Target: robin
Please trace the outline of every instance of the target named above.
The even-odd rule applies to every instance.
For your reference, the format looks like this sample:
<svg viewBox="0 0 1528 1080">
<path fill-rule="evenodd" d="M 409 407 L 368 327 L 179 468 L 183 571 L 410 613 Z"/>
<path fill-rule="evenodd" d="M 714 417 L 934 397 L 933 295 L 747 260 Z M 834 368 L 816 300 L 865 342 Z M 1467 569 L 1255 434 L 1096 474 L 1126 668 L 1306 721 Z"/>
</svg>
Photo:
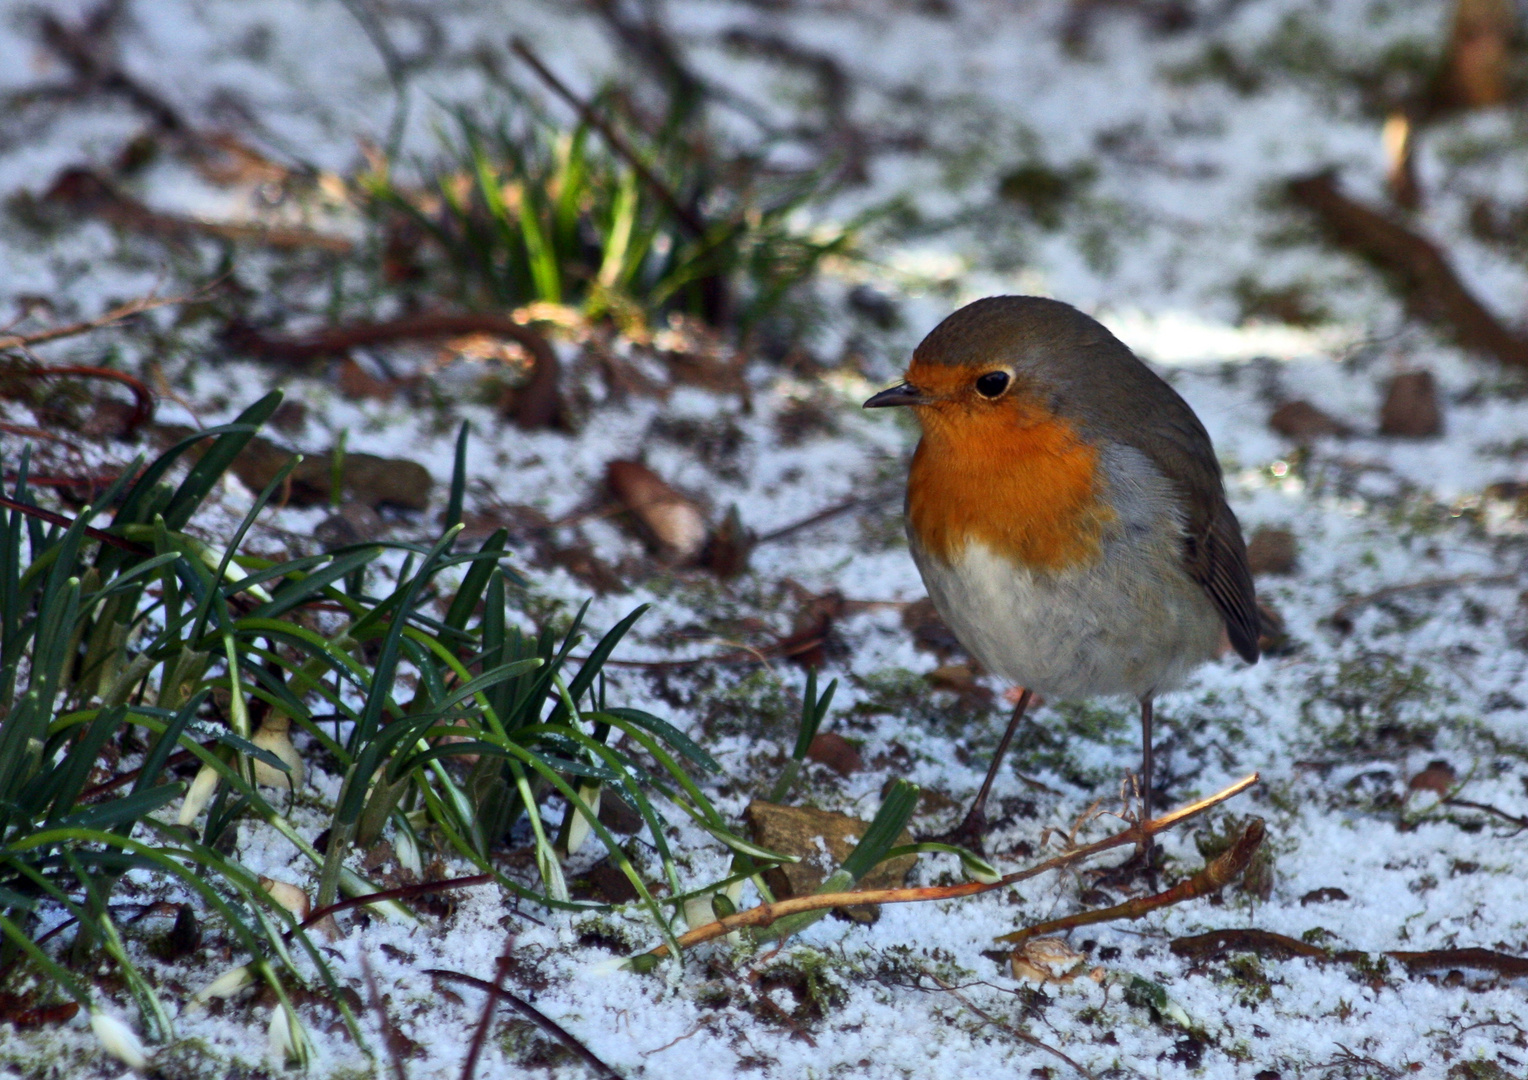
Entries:
<svg viewBox="0 0 1528 1080">
<path fill-rule="evenodd" d="M 1000 762 L 1034 695 L 1062 701 L 1126 694 L 1139 701 L 1143 744 L 1140 789 L 1143 821 L 1151 816 L 1153 699 L 1181 685 L 1194 669 L 1232 646 L 1249 664 L 1258 661 L 1260 618 L 1239 524 L 1228 504 L 1210 437 L 1186 402 L 1097 321 L 1061 301 L 1002 295 L 977 301 L 951 314 L 917 346 L 903 382 L 868 399 L 865 408 L 910 406 L 923 429 L 909 472 L 905 513 L 910 549 L 934 605 L 969 653 L 988 669 L 1023 688 L 975 803 L 948 839 L 980 848 L 986 801 Z"/>
</svg>

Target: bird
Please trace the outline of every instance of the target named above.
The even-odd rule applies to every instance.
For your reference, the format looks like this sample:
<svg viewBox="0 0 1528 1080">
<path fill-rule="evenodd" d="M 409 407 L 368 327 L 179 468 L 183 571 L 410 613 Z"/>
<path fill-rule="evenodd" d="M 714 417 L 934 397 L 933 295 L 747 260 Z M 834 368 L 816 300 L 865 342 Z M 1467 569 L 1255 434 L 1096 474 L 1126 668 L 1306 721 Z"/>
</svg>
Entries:
<svg viewBox="0 0 1528 1080">
<path fill-rule="evenodd" d="M 1226 498 L 1222 473 L 1207 431 L 1184 399 L 1099 322 L 1063 301 L 1035 296 L 994 296 L 972 302 L 944 318 L 915 349 L 902 382 L 869 397 L 864 408 L 910 407 L 922 430 L 908 473 L 904 515 L 910 551 L 935 608 L 968 653 L 985 668 L 1021 688 L 1015 707 L 979 792 L 962 822 L 939 839 L 982 850 L 986 803 L 1001 761 L 1036 695 L 1057 702 L 1124 696 L 1139 701 L 1142 737 L 1138 820 L 1151 821 L 1153 702 L 1159 695 L 1182 686 L 1193 670 L 1233 648 L 1249 665 L 1259 660 L 1260 615 L 1241 528 Z M 1150 835 L 1143 834 L 1136 852 L 1150 855 Z"/>
</svg>

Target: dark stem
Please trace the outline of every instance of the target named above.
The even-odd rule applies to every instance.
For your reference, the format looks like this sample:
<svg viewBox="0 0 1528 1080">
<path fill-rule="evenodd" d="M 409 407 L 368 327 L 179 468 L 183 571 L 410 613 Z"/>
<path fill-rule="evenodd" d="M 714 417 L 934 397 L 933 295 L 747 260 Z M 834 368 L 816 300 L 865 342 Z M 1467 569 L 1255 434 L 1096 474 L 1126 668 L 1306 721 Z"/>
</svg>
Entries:
<svg viewBox="0 0 1528 1080">
<path fill-rule="evenodd" d="M 1153 775 L 1154 771 L 1152 733 L 1153 713 L 1153 703 L 1150 697 L 1141 699 L 1142 753 L 1141 784 L 1140 796 L 1141 800 L 1141 821 L 1151 820 Z M 1151 835 L 1145 835 L 1138 850 L 1148 851 L 1153 842 Z"/>
<path fill-rule="evenodd" d="M 589 1050 L 562 1026 L 516 995 L 494 984 L 462 973 L 440 969 L 426 969 L 423 973 L 432 977 L 447 979 L 463 983 L 488 994 L 491 1002 L 502 1002 L 509 1005 L 549 1034 L 591 1068 L 601 1080 L 622 1080 L 621 1076 Z"/>
</svg>

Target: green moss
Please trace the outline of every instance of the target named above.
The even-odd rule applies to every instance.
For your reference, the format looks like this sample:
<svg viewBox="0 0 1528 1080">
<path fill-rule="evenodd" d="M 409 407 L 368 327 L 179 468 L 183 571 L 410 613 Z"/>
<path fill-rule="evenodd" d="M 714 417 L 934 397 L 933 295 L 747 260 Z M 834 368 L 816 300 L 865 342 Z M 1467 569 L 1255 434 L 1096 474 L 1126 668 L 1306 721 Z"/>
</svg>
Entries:
<svg viewBox="0 0 1528 1080">
<path fill-rule="evenodd" d="M 1079 751 L 1091 744 L 1126 750 L 1137 746 L 1136 730 L 1137 718 L 1133 708 L 1122 709 L 1098 703 L 1061 703 L 1050 708 L 1036 722 L 1025 724 L 1015 737 L 1015 760 L 1027 768 L 1039 767 L 1054 772 L 1078 787 L 1091 788 L 1118 778 L 1114 766 L 1096 767 L 1084 765 Z"/>
<path fill-rule="evenodd" d="M 1318 672 L 1307 682 L 1309 697 L 1301 706 L 1302 721 L 1313 730 L 1325 755 L 1344 752 L 1393 753 L 1415 748 L 1431 749 L 1438 731 L 1440 718 L 1433 712 L 1443 701 L 1443 695 L 1420 664 L 1407 662 L 1393 654 L 1370 650 L 1340 663 L 1335 671 Z"/>
<path fill-rule="evenodd" d="M 800 710 L 800 699 L 783 684 L 778 675 L 764 667 L 747 672 L 730 685 L 723 684 L 705 695 L 698 703 L 702 709 L 704 729 L 709 737 L 747 734 L 775 738 L 783 744 L 793 737 Z"/>
<path fill-rule="evenodd" d="M 1252 952 L 1233 955 L 1226 963 L 1227 979 L 1237 990 L 1237 1002 L 1245 1007 L 1254 1008 L 1272 997 L 1272 981 L 1266 973 L 1258 956 Z"/>
<path fill-rule="evenodd" d="M 817 1020 L 823 1018 L 847 1000 L 847 983 L 840 968 L 853 969 L 841 957 L 814 949 L 802 947 L 792 950 L 776 961 L 760 968 L 758 986 L 763 994 L 784 987 L 797 1001 L 791 1017 L 797 1020 Z"/>
<path fill-rule="evenodd" d="M 1066 209 L 1096 180 L 1096 167 L 1086 161 L 1061 170 L 1037 161 L 1032 161 L 1016 167 L 1002 176 L 997 187 L 1000 198 L 1021 208 L 1035 223 L 1048 230 L 1060 228 Z"/>
<path fill-rule="evenodd" d="M 966 697 L 936 690 L 921 674 L 902 668 L 885 669 L 855 680 L 865 697 L 846 712 L 844 718 L 850 725 L 873 726 L 873 719 L 881 716 L 916 717 L 925 720 L 932 730 L 950 737 L 990 734 L 994 746 L 1000 730 L 996 709 L 986 707 Z"/>
</svg>

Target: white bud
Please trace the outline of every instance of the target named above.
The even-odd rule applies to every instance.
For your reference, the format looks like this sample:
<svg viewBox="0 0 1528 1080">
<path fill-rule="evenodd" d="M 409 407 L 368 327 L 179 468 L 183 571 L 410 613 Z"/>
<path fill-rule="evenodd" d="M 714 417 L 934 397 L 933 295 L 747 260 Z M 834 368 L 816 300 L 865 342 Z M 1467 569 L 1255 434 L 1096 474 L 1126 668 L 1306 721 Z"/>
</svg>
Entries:
<svg viewBox="0 0 1528 1080">
<path fill-rule="evenodd" d="M 571 855 L 579 851 L 593 831 L 589 821 L 581 811 L 569 808 L 572 815 L 567 833 L 566 852 Z M 600 807 L 602 788 L 597 785 L 589 785 L 578 788 L 578 795 L 597 817 Z"/>
<path fill-rule="evenodd" d="M 288 728 L 284 725 L 274 728 L 263 724 L 251 739 L 254 745 L 271 753 L 288 766 L 290 772 L 285 773 L 257 758 L 253 760 L 255 781 L 260 785 L 290 790 L 300 788 L 304 782 L 305 768 L 303 760 L 291 741 Z"/>
<path fill-rule="evenodd" d="M 144 1047 L 135 1032 L 124 1022 L 93 1007 L 90 1013 L 90 1025 L 96 1037 L 106 1051 L 135 1070 L 145 1070 L 149 1063 Z"/>
<path fill-rule="evenodd" d="M 718 921 L 712 905 L 712 893 L 706 893 L 701 895 L 686 899 L 683 903 L 683 916 L 688 929 L 693 930 Z"/>
<path fill-rule="evenodd" d="M 969 853 L 962 853 L 960 859 L 965 876 L 979 883 L 987 885 L 994 884 L 1001 880 L 1002 876 L 991 864 Z"/>
<path fill-rule="evenodd" d="M 241 965 L 225 972 L 193 995 L 188 1003 L 188 1008 L 200 1008 L 213 998 L 231 998 L 253 983 L 253 973 L 248 965 Z"/>
<path fill-rule="evenodd" d="M 273 901 L 296 917 L 299 922 L 306 920 L 311 913 L 311 903 L 306 892 L 297 886 L 280 880 L 262 876 L 258 878 L 258 883 L 267 893 Z"/>
<path fill-rule="evenodd" d="M 220 777 L 218 771 L 204 762 L 188 790 L 177 818 L 178 825 L 189 826 L 198 818 L 216 791 Z"/>
<path fill-rule="evenodd" d="M 268 1029 L 268 1056 L 281 1065 L 295 1064 L 300 1066 L 306 1064 L 306 1042 L 294 1029 L 288 1008 L 279 1002 L 273 1009 Z"/>
<path fill-rule="evenodd" d="M 550 846 L 538 843 L 536 851 L 536 859 L 539 872 L 550 898 L 557 901 L 566 902 L 571 898 L 560 864 Z"/>
<path fill-rule="evenodd" d="M 417 843 L 410 829 L 398 828 L 393 841 L 394 853 L 401 867 L 411 872 L 417 876 L 421 876 L 423 872 L 421 855 Z"/>
</svg>

